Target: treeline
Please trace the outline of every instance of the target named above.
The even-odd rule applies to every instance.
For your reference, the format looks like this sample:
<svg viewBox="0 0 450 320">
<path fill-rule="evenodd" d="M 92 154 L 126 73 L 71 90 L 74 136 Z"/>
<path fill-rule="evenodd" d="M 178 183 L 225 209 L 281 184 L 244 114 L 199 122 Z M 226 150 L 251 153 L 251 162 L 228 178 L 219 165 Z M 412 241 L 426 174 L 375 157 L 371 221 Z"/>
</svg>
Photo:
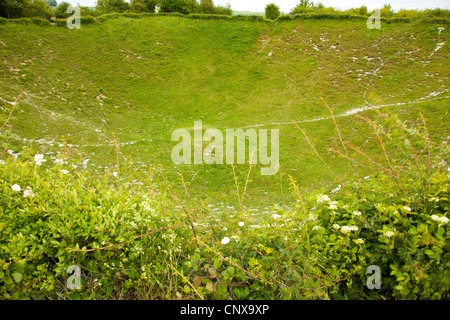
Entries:
<svg viewBox="0 0 450 320">
<path fill-rule="evenodd" d="M 97 16 L 110 13 L 154 13 L 158 12 L 165 13 L 198 14 L 232 15 L 232 10 L 230 5 L 222 6 L 215 6 L 212 0 L 131 0 L 129 3 L 124 0 L 98 0 L 96 4 L 95 10 L 88 7 L 80 7 L 81 16 Z M 68 18 L 71 14 L 67 13 L 67 8 L 71 5 L 67 2 L 58 3 L 54 0 L 0 0 L 0 17 L 9 19 L 38 17 L 40 18 L 49 19 L 54 16 L 57 18 Z"/>
<path fill-rule="evenodd" d="M 26 18 L 37 17 L 46 19 L 50 19 L 54 14 L 54 10 L 50 7 L 49 3 L 44 0 L 0 0 L 0 17 L 11 19 L 14 18 L 19 18 L 28 17 Z"/>
<path fill-rule="evenodd" d="M 184 14 L 207 14 L 228 15 L 232 15 L 232 10 L 230 5 L 224 6 L 215 6 L 212 0 L 203 0 L 199 1 L 195 0 L 133 0 L 129 3 L 122 0 L 98 0 L 95 11 L 97 15 L 109 13 L 123 13 L 127 12 L 134 13 L 147 13 L 145 12 L 153 13 L 157 12 L 168 13 L 172 13 L 176 12 Z"/>
<path fill-rule="evenodd" d="M 347 10 L 341 10 L 331 7 L 327 7 L 321 3 L 315 3 L 309 0 L 301 0 L 299 4 L 293 8 L 289 14 L 291 16 L 302 14 L 307 14 L 312 15 L 317 14 L 336 15 L 364 16 L 368 17 L 374 14 L 376 10 L 369 11 L 365 5 L 358 8 L 351 8 Z M 407 18 L 412 19 L 437 18 L 450 19 L 450 10 L 440 9 L 410 10 L 402 9 L 395 12 L 389 4 L 385 4 L 380 10 L 380 17 L 388 19 Z M 274 20 L 281 16 L 280 9 L 276 4 L 272 3 L 266 6 L 265 11 L 266 19 Z"/>
</svg>

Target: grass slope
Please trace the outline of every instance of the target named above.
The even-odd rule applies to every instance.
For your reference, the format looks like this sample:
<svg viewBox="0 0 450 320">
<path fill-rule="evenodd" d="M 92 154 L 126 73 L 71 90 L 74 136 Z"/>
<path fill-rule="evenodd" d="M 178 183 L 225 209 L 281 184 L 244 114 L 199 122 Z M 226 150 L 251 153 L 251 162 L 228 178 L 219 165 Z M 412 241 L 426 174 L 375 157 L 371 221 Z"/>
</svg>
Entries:
<svg viewBox="0 0 450 320">
<path fill-rule="evenodd" d="M 353 174 L 346 161 L 327 150 L 328 146 L 338 148 L 340 143 L 321 97 L 333 108 L 345 139 L 381 161 L 383 156 L 370 129 L 351 113 L 359 108 L 384 106 L 380 110 L 397 112 L 404 120 L 416 121 L 420 112 L 428 119 L 430 132 L 435 139 L 449 136 L 448 93 L 449 88 L 448 47 L 449 34 L 447 25 L 420 23 L 383 24 L 380 30 L 368 30 L 365 21 L 311 20 L 270 23 L 184 19 L 177 17 L 156 17 L 144 19 L 117 18 L 93 25 L 83 25 L 80 30 L 29 25 L 0 25 L 0 120 L 5 121 L 12 107 L 10 103 L 23 91 L 20 107 L 13 112 L 10 142 L 19 147 L 32 141 L 45 152 L 54 155 L 62 138 L 76 148 L 82 159 L 90 159 L 89 165 L 96 171 L 115 164 L 116 151 L 112 142 L 114 133 L 119 140 L 120 151 L 136 170 L 143 171 L 152 166 L 162 165 L 170 180 L 181 188 L 177 174 L 182 173 L 192 196 L 202 201 L 224 197 L 220 202 L 236 200 L 232 168 L 228 165 L 209 165 L 176 166 L 171 162 L 171 133 L 177 128 L 192 128 L 195 120 L 202 120 L 204 126 L 224 130 L 230 128 L 280 128 L 280 172 L 275 176 L 259 176 L 259 165 L 252 169 L 244 205 L 263 206 L 276 203 L 283 204 L 292 201 L 287 179 L 290 174 L 304 188 L 334 188 L 337 184 L 291 121 L 296 120 L 338 177 L 344 181 Z M 242 191 L 248 166 L 241 165 L 236 168 Z M 376 112 L 367 109 L 360 114 L 376 118 Z"/>
</svg>

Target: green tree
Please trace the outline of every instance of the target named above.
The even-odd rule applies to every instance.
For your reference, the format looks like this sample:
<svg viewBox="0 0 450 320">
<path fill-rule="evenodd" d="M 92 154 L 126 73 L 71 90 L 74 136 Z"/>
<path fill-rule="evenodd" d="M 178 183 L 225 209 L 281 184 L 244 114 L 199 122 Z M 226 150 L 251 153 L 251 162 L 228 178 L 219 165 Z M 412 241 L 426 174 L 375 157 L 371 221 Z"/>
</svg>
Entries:
<svg viewBox="0 0 450 320">
<path fill-rule="evenodd" d="M 23 11 L 25 7 L 25 6 L 28 2 L 25 0 L 0 0 L 0 16 L 6 18 L 19 18 L 23 16 Z"/>
<path fill-rule="evenodd" d="M 44 0 L 32 0 L 26 4 L 24 8 L 23 15 L 25 17 L 38 17 L 46 19 L 50 19 L 53 15 L 54 13 L 49 4 Z"/>
<path fill-rule="evenodd" d="M 197 0 L 185 0 L 185 8 L 188 14 L 189 13 L 201 13 L 201 9 L 200 5 Z"/>
<path fill-rule="evenodd" d="M 198 5 L 197 1 L 193 0 L 161 0 L 160 3 L 160 12 L 178 12 L 183 14 L 187 14 L 196 12 L 196 7 L 197 9 Z"/>
<path fill-rule="evenodd" d="M 391 17 L 395 14 L 394 13 L 390 4 L 385 4 L 381 10 L 380 11 L 380 15 L 387 18 Z"/>
<path fill-rule="evenodd" d="M 202 13 L 207 14 L 214 14 L 215 12 L 215 10 L 214 5 L 212 0 L 201 0 L 200 6 L 202 11 Z"/>
<path fill-rule="evenodd" d="M 55 17 L 59 19 L 62 19 L 67 18 L 72 14 L 67 13 L 67 8 L 71 5 L 67 2 L 62 2 L 56 7 L 55 12 Z"/>
<path fill-rule="evenodd" d="M 368 15 L 368 8 L 365 6 L 360 6 L 362 7 L 358 8 L 358 14 L 364 16 Z"/>
<path fill-rule="evenodd" d="M 276 5 L 272 3 L 270 4 L 268 4 L 265 8 L 265 15 L 266 19 L 274 20 L 278 18 L 280 15 L 280 8 Z"/>
<path fill-rule="evenodd" d="M 308 0 L 301 0 L 299 4 L 291 11 L 291 14 L 295 14 L 309 12 L 313 10 L 314 8 L 314 3 Z"/>
<path fill-rule="evenodd" d="M 88 7 L 80 6 L 80 12 L 81 16 L 96 16 L 99 14 L 97 13 L 93 10 Z"/>
<path fill-rule="evenodd" d="M 141 0 L 131 0 L 129 11 L 135 13 L 143 13 L 148 11 L 147 5 Z"/>
<path fill-rule="evenodd" d="M 231 8 L 231 4 L 228 3 L 226 6 L 216 6 L 215 9 L 215 13 L 219 15 L 229 15 L 231 16 L 233 12 Z"/>
<path fill-rule="evenodd" d="M 155 9 L 158 4 L 158 1 L 156 0 L 141 0 L 146 4 L 147 8 L 147 12 L 154 13 L 155 13 Z"/>
<path fill-rule="evenodd" d="M 98 0 L 96 6 L 96 12 L 97 10 L 100 14 L 111 13 L 122 13 L 126 11 L 129 7 L 129 4 L 123 0 Z"/>
</svg>

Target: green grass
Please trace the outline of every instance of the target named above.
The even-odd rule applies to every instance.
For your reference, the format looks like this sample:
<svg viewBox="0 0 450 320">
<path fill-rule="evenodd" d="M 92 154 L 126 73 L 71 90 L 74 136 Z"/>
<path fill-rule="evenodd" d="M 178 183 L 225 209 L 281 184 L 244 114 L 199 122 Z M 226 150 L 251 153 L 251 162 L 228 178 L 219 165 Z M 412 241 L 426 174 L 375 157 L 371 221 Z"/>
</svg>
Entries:
<svg viewBox="0 0 450 320">
<path fill-rule="evenodd" d="M 12 106 L 5 101 L 12 101 L 23 91 L 22 98 L 10 121 L 12 135 L 8 140 L 17 150 L 31 139 L 45 152 L 55 154 L 61 139 L 78 146 L 76 150 L 82 159 L 89 159 L 92 170 L 101 170 L 116 163 L 116 151 L 112 142 L 114 133 L 118 139 L 122 162 L 126 157 L 138 171 L 161 166 L 177 191 L 183 191 L 178 174 L 182 174 L 193 199 L 200 201 L 236 202 L 235 185 L 232 169 L 229 165 L 174 166 L 169 155 L 175 143 L 170 140 L 173 129 L 192 128 L 195 120 L 202 120 L 204 126 L 221 129 L 248 127 L 280 129 L 280 172 L 275 176 L 260 176 L 258 166 L 252 169 L 244 206 L 260 207 L 291 203 L 293 198 L 288 179 L 290 174 L 303 189 L 333 189 L 337 184 L 291 121 L 297 121 L 340 180 L 347 181 L 353 174 L 347 162 L 326 149 L 330 147 L 339 148 L 340 143 L 330 119 L 308 122 L 313 119 L 330 117 L 320 98 L 324 98 L 337 115 L 368 105 L 389 105 L 379 110 L 398 113 L 402 119 L 416 123 L 421 113 L 427 118 L 431 136 L 436 140 L 449 137 L 448 92 L 449 88 L 448 47 L 449 34 L 447 25 L 420 23 L 383 24 L 381 30 L 368 30 L 365 21 L 307 20 L 269 23 L 237 21 L 197 20 L 174 17 L 154 17 L 139 19 L 119 18 L 82 26 L 81 30 L 30 25 L 0 25 L 0 88 L 1 124 L 7 118 Z M 353 115 L 336 118 L 346 140 L 361 147 L 378 160 L 383 156 L 369 127 Z M 241 193 L 249 166 L 240 165 L 236 167 Z M 364 111 L 361 115 L 377 118 L 376 111 Z M 54 139 L 54 147 L 44 142 Z M 439 35 L 437 27 L 446 27 Z M 436 51 L 439 42 L 444 44 Z"/>
</svg>

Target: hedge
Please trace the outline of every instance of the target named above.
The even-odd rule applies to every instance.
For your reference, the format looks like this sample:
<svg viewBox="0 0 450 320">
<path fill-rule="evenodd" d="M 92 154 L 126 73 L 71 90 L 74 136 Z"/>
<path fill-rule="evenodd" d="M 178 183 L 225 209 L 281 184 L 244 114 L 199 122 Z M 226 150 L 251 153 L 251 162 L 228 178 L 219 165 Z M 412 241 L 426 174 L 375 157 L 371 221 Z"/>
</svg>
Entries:
<svg viewBox="0 0 450 320">
<path fill-rule="evenodd" d="M 96 18 L 92 16 L 81 16 L 81 24 L 91 24 L 97 22 L 103 22 L 109 19 L 114 19 L 122 17 L 127 18 L 138 19 L 148 17 L 168 16 L 181 17 L 191 19 L 214 20 L 239 21 L 247 21 L 272 22 L 263 17 L 254 15 L 250 16 L 246 15 L 238 15 L 234 16 L 209 14 L 190 14 L 186 15 L 176 12 L 172 13 L 116 13 L 104 14 Z M 287 15 L 280 15 L 275 21 L 308 20 L 332 19 L 337 20 L 367 20 L 369 17 L 358 15 L 345 14 L 327 13 L 320 13 L 316 14 L 308 13 L 303 14 Z M 0 25 L 9 23 L 29 25 L 34 24 L 36 25 L 49 26 L 50 22 L 46 19 L 36 18 L 5 19 L 0 17 Z M 416 21 L 423 23 L 450 24 L 450 20 L 444 18 L 440 19 L 434 18 L 423 18 Z M 389 24 L 392 23 L 407 23 L 415 20 L 411 18 L 381 18 L 381 21 Z M 67 24 L 67 19 L 55 19 L 55 25 L 65 27 Z"/>
</svg>

